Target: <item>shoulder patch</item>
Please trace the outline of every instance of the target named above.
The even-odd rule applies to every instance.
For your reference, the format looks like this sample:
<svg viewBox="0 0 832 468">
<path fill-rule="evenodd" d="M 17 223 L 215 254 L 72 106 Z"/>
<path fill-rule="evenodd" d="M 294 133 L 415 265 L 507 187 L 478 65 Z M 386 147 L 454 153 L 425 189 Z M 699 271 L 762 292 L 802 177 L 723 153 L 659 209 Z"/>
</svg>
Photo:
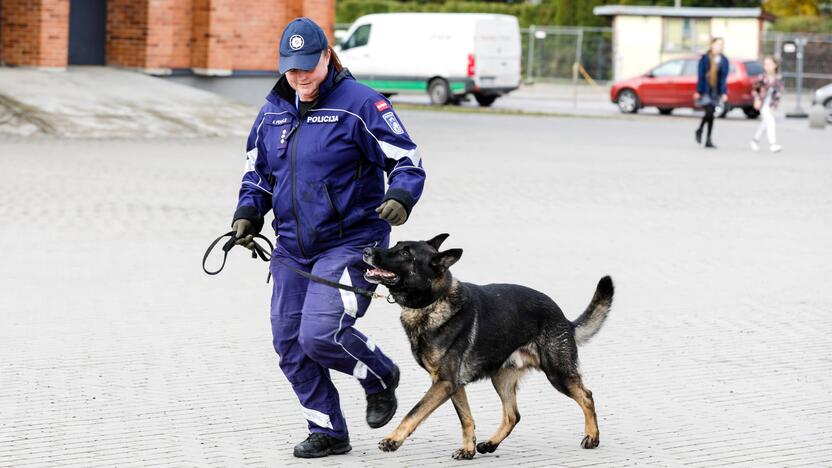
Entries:
<svg viewBox="0 0 832 468">
<path fill-rule="evenodd" d="M 390 128 L 395 134 L 403 134 L 404 130 L 398 121 L 394 113 L 392 111 L 386 113 L 382 115 L 382 117 Z"/>
<path fill-rule="evenodd" d="M 375 106 L 379 112 L 389 109 L 389 106 L 385 100 L 380 100 L 374 103 Z"/>
</svg>

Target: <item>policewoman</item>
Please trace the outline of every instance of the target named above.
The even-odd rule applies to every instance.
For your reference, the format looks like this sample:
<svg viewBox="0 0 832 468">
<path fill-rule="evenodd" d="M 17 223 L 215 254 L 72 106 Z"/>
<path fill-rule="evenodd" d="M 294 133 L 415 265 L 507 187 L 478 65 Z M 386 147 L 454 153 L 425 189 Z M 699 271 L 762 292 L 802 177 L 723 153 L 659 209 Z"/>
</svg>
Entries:
<svg viewBox="0 0 832 468">
<path fill-rule="evenodd" d="M 330 378 L 330 369 L 355 376 L 367 395 L 367 423 L 375 429 L 388 423 L 398 408 L 395 394 L 400 370 L 372 339 L 353 326 L 369 307 L 368 297 L 315 282 L 292 271 L 289 266 L 331 281 L 371 290 L 376 286 L 363 279 L 362 249 L 372 246 L 388 246 L 390 227 L 405 223 L 422 192 L 425 178 L 418 150 L 386 98 L 356 81 L 340 63 L 321 28 L 307 17 L 293 20 L 283 31 L 279 46 L 279 78 L 257 116 L 248 139 L 246 164 L 232 225 L 240 244 L 253 248 L 253 237 L 262 227 L 265 214 L 272 209 L 277 240 L 270 267 L 274 279 L 270 313 L 274 348 L 280 359 L 280 367 L 295 391 L 311 435 L 293 448 L 295 457 L 312 458 L 351 451 L 346 421 L 340 407 L 338 392 Z"/>
</svg>

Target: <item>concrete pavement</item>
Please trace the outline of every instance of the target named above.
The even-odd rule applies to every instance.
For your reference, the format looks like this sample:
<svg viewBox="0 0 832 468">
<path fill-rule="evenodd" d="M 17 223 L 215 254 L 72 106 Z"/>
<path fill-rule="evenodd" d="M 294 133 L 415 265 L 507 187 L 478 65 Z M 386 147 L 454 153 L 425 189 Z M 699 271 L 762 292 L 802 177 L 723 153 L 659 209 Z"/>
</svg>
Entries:
<svg viewBox="0 0 832 468">
<path fill-rule="evenodd" d="M 598 278 L 611 273 L 618 289 L 610 319 L 595 339 L 581 350 L 582 371 L 596 399 L 602 445 L 594 451 L 580 449 L 583 419 L 579 408 L 536 373 L 524 380 L 518 399 L 523 421 L 494 454 L 477 456 L 472 463 L 494 466 L 717 466 L 829 466 L 832 462 L 832 359 L 832 291 L 827 287 L 832 271 L 832 161 L 828 150 L 830 133 L 785 126 L 780 133 L 784 153 L 751 153 L 746 146 L 754 124 L 742 121 L 717 122 L 717 152 L 694 147 L 690 119 L 595 120 L 403 111 L 402 120 L 422 147 L 429 176 L 424 198 L 405 227 L 395 229 L 393 239 L 427 238 L 442 231 L 452 233 L 446 246 L 465 248 L 463 258 L 452 270 L 465 281 L 523 283 L 551 294 L 572 319 L 587 305 Z M 393 426 L 371 431 L 363 422 L 364 399 L 359 386 L 348 376 L 334 375 L 351 428 L 353 453 L 321 462 L 293 460 L 290 448 L 306 436 L 306 425 L 270 345 L 266 265 L 236 250 L 220 277 L 206 277 L 198 266 L 208 241 L 228 228 L 243 164 L 243 138 L 87 140 L 6 137 L 0 140 L 0 290 L 0 466 L 282 466 L 303 465 L 428 466 L 449 464 L 462 435 L 452 406 L 443 406 L 394 454 L 379 452 L 375 445 Z M 398 422 L 429 386 L 428 375 L 413 362 L 395 307 L 380 300 L 359 324 L 403 369 Z M 499 425 L 499 401 L 489 383 L 472 383 L 468 393 L 481 441 Z"/>
<path fill-rule="evenodd" d="M 108 67 L 86 66 L 73 66 L 64 71 L 47 71 L 29 68 L 0 67 L 0 135 L 47 135 L 65 138 L 154 138 L 165 137 L 246 136 L 257 109 L 212 93 L 126 70 Z"/>
</svg>

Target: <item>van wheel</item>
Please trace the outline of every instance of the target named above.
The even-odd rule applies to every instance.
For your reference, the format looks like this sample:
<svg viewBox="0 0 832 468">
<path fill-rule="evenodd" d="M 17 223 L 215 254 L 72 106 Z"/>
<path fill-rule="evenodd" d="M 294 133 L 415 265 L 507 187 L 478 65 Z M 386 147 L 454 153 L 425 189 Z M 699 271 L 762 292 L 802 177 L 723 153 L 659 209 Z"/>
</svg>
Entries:
<svg viewBox="0 0 832 468">
<path fill-rule="evenodd" d="M 494 103 L 498 96 L 494 95 L 489 95 L 475 94 L 475 98 L 478 104 L 482 107 L 489 107 Z"/>
<path fill-rule="evenodd" d="M 450 99 L 450 89 L 447 81 L 441 78 L 435 78 L 429 83 L 428 92 L 430 99 L 432 105 L 442 106 L 448 103 Z"/>
<path fill-rule="evenodd" d="M 661 115 L 671 115 L 674 109 L 673 108 L 669 108 L 659 107 L 658 110 Z"/>
</svg>

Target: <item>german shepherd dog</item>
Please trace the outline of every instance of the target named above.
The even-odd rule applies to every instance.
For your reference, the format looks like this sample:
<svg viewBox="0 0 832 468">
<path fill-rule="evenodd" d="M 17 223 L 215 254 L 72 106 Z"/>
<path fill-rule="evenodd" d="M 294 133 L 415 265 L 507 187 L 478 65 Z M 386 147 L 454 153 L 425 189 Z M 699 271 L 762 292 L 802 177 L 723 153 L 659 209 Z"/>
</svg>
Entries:
<svg viewBox="0 0 832 468">
<path fill-rule="evenodd" d="M 524 286 L 509 284 L 476 285 L 457 281 L 448 269 L 461 258 L 462 249 L 438 250 L 449 234 L 441 234 L 428 241 L 399 242 L 391 248 L 366 248 L 363 253 L 363 260 L 373 267 L 364 274 L 368 281 L 385 285 L 402 309 L 401 320 L 416 361 L 430 374 L 433 383 L 427 392 L 390 435 L 379 442 L 381 451 L 396 451 L 413 431 L 437 408 L 450 398 L 462 424 L 463 446 L 452 454 L 454 459 L 472 459 L 475 453 L 492 453 L 511 432 L 520 419 L 516 398 L 518 380 L 530 369 L 542 370 L 555 388 L 577 402 L 585 415 L 585 435 L 580 445 L 588 450 L 599 446 L 599 432 L 592 394 L 583 384 L 578 368 L 577 345 L 585 343 L 600 329 L 610 310 L 614 289 L 609 275 L 602 278 L 588 307 L 576 321 L 570 322 L 552 299 L 542 293 Z M 468 383 L 489 377 L 503 404 L 502 422 L 493 437 L 476 445 L 474 421 L 468 404 L 465 387 Z"/>
</svg>

